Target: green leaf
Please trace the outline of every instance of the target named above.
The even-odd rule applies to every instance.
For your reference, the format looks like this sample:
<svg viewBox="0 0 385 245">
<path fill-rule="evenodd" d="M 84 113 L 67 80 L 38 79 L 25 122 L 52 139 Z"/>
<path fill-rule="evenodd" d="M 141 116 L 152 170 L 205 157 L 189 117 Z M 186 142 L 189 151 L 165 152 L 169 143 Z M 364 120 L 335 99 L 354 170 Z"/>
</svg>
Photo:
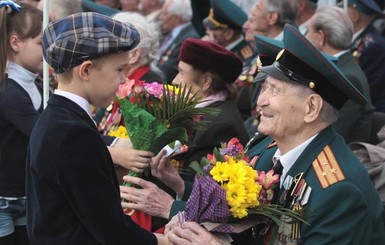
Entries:
<svg viewBox="0 0 385 245">
<path fill-rule="evenodd" d="M 200 163 L 196 162 L 198 161 L 194 161 L 190 163 L 189 166 L 191 168 L 194 170 L 198 173 L 202 175 L 205 175 L 205 172 L 203 168 Z"/>
</svg>

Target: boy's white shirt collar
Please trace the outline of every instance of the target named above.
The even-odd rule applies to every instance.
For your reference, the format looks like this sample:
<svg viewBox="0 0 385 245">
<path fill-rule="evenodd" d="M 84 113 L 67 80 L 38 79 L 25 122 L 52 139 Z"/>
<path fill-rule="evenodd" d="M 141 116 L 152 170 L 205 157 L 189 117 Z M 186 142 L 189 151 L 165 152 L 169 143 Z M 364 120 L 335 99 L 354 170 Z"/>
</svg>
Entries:
<svg viewBox="0 0 385 245">
<path fill-rule="evenodd" d="M 91 107 L 88 101 L 82 97 L 76 94 L 70 92 L 57 89 L 54 92 L 54 94 L 62 96 L 72 101 L 81 107 L 89 116 L 95 124 L 97 123 L 93 120 L 91 111 Z"/>
</svg>

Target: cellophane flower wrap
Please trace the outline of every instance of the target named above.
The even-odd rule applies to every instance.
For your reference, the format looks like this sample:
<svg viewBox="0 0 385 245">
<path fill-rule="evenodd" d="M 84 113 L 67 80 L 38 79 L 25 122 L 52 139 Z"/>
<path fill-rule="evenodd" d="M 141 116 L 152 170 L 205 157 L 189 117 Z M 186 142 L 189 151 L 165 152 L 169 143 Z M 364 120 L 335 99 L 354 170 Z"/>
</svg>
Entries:
<svg viewBox="0 0 385 245">
<path fill-rule="evenodd" d="M 274 196 L 274 190 L 279 180 L 279 175 L 275 174 L 273 170 L 266 172 L 254 170 L 252 166 L 248 163 L 249 160 L 243 148 L 238 139 L 234 138 L 227 143 L 222 143 L 219 149 L 215 148 L 213 154 L 209 154 L 199 162 L 194 162 L 189 165 L 197 172 L 192 192 L 186 204 L 185 213 L 185 217 L 186 221 L 194 221 L 205 225 L 210 231 L 224 233 L 238 233 L 247 229 L 256 224 L 256 222 L 263 223 L 268 223 L 272 221 L 277 224 L 281 223 L 280 217 L 284 215 L 303 222 L 301 214 L 270 203 Z"/>
<path fill-rule="evenodd" d="M 202 126 L 203 122 L 194 120 L 203 114 L 214 114 L 218 112 L 212 108 L 195 108 L 200 99 L 196 94 L 192 94 L 187 87 L 178 88 L 174 86 L 155 82 L 151 83 L 147 83 L 143 81 L 131 80 L 127 80 L 126 83 L 122 84 L 116 94 L 116 100 L 119 104 L 124 120 L 128 136 L 132 143 L 134 149 L 150 151 L 156 154 L 165 146 L 173 143 L 178 140 L 184 143 L 188 140 L 187 130 L 192 129 L 196 129 Z M 140 175 L 130 170 L 129 175 L 136 176 Z"/>
</svg>

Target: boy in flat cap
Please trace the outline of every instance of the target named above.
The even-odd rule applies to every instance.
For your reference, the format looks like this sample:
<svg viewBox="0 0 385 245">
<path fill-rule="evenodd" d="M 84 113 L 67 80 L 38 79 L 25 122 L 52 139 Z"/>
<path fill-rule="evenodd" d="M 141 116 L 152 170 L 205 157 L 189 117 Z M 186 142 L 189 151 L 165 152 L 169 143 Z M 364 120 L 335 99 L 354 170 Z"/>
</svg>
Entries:
<svg viewBox="0 0 385 245">
<path fill-rule="evenodd" d="M 120 83 L 125 83 L 128 51 L 134 48 L 140 40 L 137 30 L 131 26 L 116 21 L 98 13 L 79 13 L 59 20 L 48 25 L 44 32 L 43 39 L 44 58 L 57 74 L 59 82 L 58 88 L 49 100 L 48 105 L 37 122 L 31 134 L 30 145 L 27 156 L 27 229 L 32 244 L 164 244 L 164 239 L 142 229 L 123 213 L 119 191 L 119 187 L 111 157 L 91 117 L 90 104 L 100 107 L 108 107 Z"/>
<path fill-rule="evenodd" d="M 326 58 L 293 26 L 287 24 L 284 29 L 284 49 L 278 54 L 277 59 L 271 66 L 262 67 L 262 71 L 269 76 L 261 84 L 261 92 L 256 103 L 262 113 L 258 130 L 269 137 L 248 151 L 250 157 L 257 156 L 255 168 L 264 172 L 274 168 L 280 175 L 280 182 L 273 202 L 294 210 L 305 210 L 305 219 L 309 224 L 288 222 L 279 227 L 276 237 L 269 237 L 273 232 L 268 232 L 264 238 L 257 240 L 254 244 L 261 244 L 272 239 L 278 244 L 299 244 L 303 245 L 326 244 L 340 245 L 385 244 L 384 217 L 383 206 L 366 170 L 346 145 L 343 138 L 336 133 L 331 125 L 338 117 L 338 109 L 349 99 L 361 103 L 366 103 L 365 99 L 353 86 L 339 70 L 335 64 Z M 168 235 L 172 243 L 189 244 L 192 238 L 198 236 L 207 240 L 195 244 L 206 244 L 211 238 L 201 227 L 191 223 L 173 229 Z"/>
<path fill-rule="evenodd" d="M 383 13 L 377 4 L 372 0 L 348 0 L 348 14 L 354 25 L 354 31 L 353 40 L 351 48 L 352 53 L 368 79 L 371 99 L 376 111 L 385 112 L 385 84 L 384 80 L 385 74 L 385 40 L 374 26 L 373 22 L 378 16 L 383 17 Z"/>
</svg>

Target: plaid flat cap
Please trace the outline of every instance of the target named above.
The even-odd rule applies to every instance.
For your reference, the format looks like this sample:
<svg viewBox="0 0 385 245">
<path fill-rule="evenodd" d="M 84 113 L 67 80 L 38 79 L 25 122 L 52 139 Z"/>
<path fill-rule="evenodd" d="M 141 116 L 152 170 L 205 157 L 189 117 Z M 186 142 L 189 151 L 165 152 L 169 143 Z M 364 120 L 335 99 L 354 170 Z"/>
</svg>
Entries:
<svg viewBox="0 0 385 245">
<path fill-rule="evenodd" d="M 84 61 L 97 58 L 107 54 L 128 51 L 136 47 L 140 40 L 140 36 L 138 32 L 132 25 L 119 22 L 104 15 L 92 12 L 86 13 L 77 13 L 51 23 L 47 27 L 44 31 L 43 40 L 43 54 L 46 61 L 54 70 L 58 74 L 68 71 L 80 64 Z"/>
</svg>

